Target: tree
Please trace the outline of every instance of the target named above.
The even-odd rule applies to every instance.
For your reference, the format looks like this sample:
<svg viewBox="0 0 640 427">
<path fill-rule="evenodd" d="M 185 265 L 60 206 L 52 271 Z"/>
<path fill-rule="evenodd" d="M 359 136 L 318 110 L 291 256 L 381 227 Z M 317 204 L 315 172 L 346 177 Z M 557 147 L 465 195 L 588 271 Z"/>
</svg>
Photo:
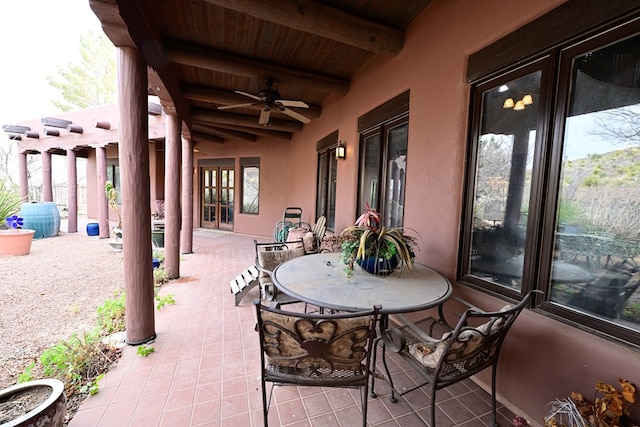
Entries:
<svg viewBox="0 0 640 427">
<path fill-rule="evenodd" d="M 116 102 L 117 82 L 115 47 L 105 35 L 90 32 L 85 36 L 81 36 L 79 50 L 82 59 L 80 63 L 69 62 L 65 68 L 58 67 L 59 80 L 50 76 L 46 78 L 50 85 L 59 90 L 63 100 L 52 99 L 52 103 L 64 113 L 74 109 L 81 109 Z"/>
</svg>

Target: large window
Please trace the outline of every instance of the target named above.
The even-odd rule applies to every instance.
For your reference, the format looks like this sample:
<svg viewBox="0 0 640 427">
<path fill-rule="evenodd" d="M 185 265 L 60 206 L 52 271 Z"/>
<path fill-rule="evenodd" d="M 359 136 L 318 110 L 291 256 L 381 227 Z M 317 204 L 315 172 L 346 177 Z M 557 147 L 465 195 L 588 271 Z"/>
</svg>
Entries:
<svg viewBox="0 0 640 427">
<path fill-rule="evenodd" d="M 382 214 L 383 225 L 389 227 L 403 227 L 404 213 L 408 136 L 408 117 L 409 92 L 405 92 L 363 116 L 359 118 L 360 142 L 360 150 L 358 206 L 358 212 L 362 212 L 368 205 Z"/>
<path fill-rule="evenodd" d="M 513 297 L 535 288 L 545 291 L 542 309 L 635 344 L 640 344 L 640 76 L 640 23 L 632 22 L 627 25 L 550 50 L 524 67 L 475 85 L 473 89 L 473 109 L 461 260 L 461 279 L 470 284 Z"/>
<path fill-rule="evenodd" d="M 242 201 L 242 213 L 249 214 L 259 214 L 259 208 L 260 158 L 241 158 L 240 160 L 242 183 L 241 181 Z"/>
</svg>

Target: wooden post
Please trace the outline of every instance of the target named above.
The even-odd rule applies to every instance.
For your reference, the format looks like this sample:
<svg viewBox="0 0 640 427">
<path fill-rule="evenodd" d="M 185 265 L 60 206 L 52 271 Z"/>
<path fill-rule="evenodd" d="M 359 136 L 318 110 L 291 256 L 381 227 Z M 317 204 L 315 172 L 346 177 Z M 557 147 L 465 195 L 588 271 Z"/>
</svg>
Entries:
<svg viewBox="0 0 640 427">
<path fill-rule="evenodd" d="M 51 153 L 45 151 L 41 153 L 42 169 L 42 183 L 43 187 L 42 196 L 42 202 L 53 202 L 52 177 L 52 162 Z"/>
<path fill-rule="evenodd" d="M 182 138 L 182 204 L 182 217 L 181 240 L 181 252 L 184 254 L 193 253 L 193 248 L 193 184 L 194 180 L 193 173 L 193 141 L 188 138 Z"/>
<path fill-rule="evenodd" d="M 126 343 L 133 345 L 139 345 L 155 338 L 154 309 L 154 289 L 152 263 L 150 191 L 147 104 L 147 67 L 140 53 L 134 47 L 118 47 L 118 84 L 120 120 L 119 147 L 119 161 L 121 177 L 122 211 L 124 265 L 126 298 Z"/>
<path fill-rule="evenodd" d="M 166 122 L 165 151 L 165 212 L 164 267 L 169 279 L 174 279 L 179 277 L 180 270 L 179 266 L 180 250 L 180 227 L 181 223 L 180 196 L 181 132 L 180 125 L 180 121 L 177 115 L 166 115 Z"/>
<path fill-rule="evenodd" d="M 96 147 L 96 168 L 97 182 L 96 186 L 98 207 L 98 213 L 99 235 L 100 238 L 109 238 L 111 234 L 109 219 L 109 208 L 105 192 L 105 186 L 107 179 L 107 172 L 106 147 Z"/>
<path fill-rule="evenodd" d="M 77 197 L 77 176 L 76 153 L 73 149 L 66 149 L 67 156 L 68 184 L 68 196 L 67 211 L 68 215 L 67 224 L 67 233 L 76 233 L 77 231 L 78 210 Z"/>
<path fill-rule="evenodd" d="M 20 195 L 24 203 L 29 202 L 28 176 L 27 166 L 28 154 L 25 152 L 20 152 L 18 160 L 19 177 L 20 189 Z"/>
</svg>

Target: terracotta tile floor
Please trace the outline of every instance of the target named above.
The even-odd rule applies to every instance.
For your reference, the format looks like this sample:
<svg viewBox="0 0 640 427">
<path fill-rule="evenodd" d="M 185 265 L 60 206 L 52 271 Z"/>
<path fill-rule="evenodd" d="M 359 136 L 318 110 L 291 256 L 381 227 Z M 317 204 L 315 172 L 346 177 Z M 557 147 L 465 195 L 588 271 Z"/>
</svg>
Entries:
<svg viewBox="0 0 640 427">
<path fill-rule="evenodd" d="M 259 426 L 263 424 L 259 374 L 259 350 L 257 336 L 254 330 L 255 314 L 251 301 L 258 296 L 256 288 L 236 307 L 229 286 L 229 281 L 252 263 L 254 258 L 253 237 L 200 230 L 194 234 L 194 254 L 182 255 L 181 278 L 163 287 L 160 294 L 173 294 L 177 303 L 158 310 L 155 317 L 157 338 L 151 345 L 156 350 L 146 358 L 136 354 L 136 347 L 126 347 L 116 367 L 107 373 L 99 385 L 99 392 L 85 400 L 68 426 L 74 427 L 159 426 L 175 427 L 200 426 Z M 269 417 L 272 426 L 355 426 L 361 423 L 360 398 L 357 390 L 278 387 L 275 392 Z M 487 425 L 490 411 L 489 396 L 470 380 L 438 392 L 437 426 L 442 427 L 456 425 L 474 426 Z M 371 426 L 424 426 L 429 416 L 428 397 L 422 389 L 412 392 L 392 403 L 388 400 L 389 388 L 386 382 L 380 380 L 376 382 L 377 397 L 369 400 L 368 421 Z M 412 377 L 418 377 L 401 361 L 390 357 L 390 368 L 400 384 L 412 383 Z M 502 405 L 499 410 L 501 426 L 510 425 L 514 415 Z"/>
</svg>

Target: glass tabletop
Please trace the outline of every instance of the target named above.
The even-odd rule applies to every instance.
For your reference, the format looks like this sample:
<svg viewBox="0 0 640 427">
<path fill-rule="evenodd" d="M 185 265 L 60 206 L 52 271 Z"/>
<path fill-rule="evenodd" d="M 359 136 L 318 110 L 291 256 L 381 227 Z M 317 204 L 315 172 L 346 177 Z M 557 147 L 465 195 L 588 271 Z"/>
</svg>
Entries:
<svg viewBox="0 0 640 427">
<path fill-rule="evenodd" d="M 406 268 L 386 276 L 377 276 L 366 272 L 356 265 L 352 276 L 348 278 L 344 266 L 339 261 L 339 253 L 323 253 L 302 256 L 283 263 L 274 270 L 273 278 L 276 285 L 283 292 L 304 302 L 329 309 L 344 311 L 370 310 L 374 305 L 382 305 L 382 313 L 397 313 L 417 311 L 437 306 L 449 298 L 452 293 L 452 287 L 448 279 L 434 270 L 421 264 L 414 264 L 412 271 Z"/>
</svg>

